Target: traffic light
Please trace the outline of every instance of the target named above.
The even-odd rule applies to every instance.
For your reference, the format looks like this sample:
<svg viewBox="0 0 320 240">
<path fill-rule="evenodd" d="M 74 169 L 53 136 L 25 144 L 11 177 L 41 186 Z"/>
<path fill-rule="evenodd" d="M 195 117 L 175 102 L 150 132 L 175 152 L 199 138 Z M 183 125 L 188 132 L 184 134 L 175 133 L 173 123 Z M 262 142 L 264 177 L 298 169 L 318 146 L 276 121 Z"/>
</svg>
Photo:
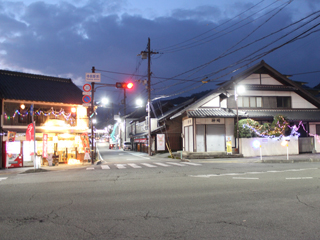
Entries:
<svg viewBox="0 0 320 240">
<path fill-rule="evenodd" d="M 87 116 L 90 117 L 91 117 L 91 116 L 93 112 L 92 113 L 92 109 L 93 108 L 89 107 L 87 109 Z"/>
<path fill-rule="evenodd" d="M 132 82 L 127 82 L 129 83 L 123 82 L 117 82 L 115 86 L 116 86 L 116 88 L 131 89 L 132 89 L 134 85 L 133 84 Z"/>
</svg>

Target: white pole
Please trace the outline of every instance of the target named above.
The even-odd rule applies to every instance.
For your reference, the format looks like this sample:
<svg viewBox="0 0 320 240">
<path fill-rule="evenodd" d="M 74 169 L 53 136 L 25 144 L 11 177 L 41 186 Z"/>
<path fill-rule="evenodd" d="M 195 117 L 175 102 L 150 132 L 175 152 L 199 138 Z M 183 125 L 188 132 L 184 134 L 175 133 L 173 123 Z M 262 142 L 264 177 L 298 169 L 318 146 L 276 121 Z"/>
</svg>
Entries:
<svg viewBox="0 0 320 240">
<path fill-rule="evenodd" d="M 260 159 L 262 162 L 262 155 L 261 144 L 260 147 Z"/>
<path fill-rule="evenodd" d="M 288 141 L 287 143 L 287 160 L 289 160 L 289 156 L 288 145 Z"/>
</svg>

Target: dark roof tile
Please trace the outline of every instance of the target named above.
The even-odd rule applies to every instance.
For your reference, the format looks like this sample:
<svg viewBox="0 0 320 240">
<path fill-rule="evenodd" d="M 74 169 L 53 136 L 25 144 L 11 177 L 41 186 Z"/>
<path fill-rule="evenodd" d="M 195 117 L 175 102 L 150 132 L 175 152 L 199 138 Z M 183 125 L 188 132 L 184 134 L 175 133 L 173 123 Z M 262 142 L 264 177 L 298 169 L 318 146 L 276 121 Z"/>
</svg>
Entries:
<svg viewBox="0 0 320 240">
<path fill-rule="evenodd" d="M 16 72 L 12 71 L 0 70 L 0 97 L 4 99 L 20 100 L 37 101 L 52 102 L 72 104 L 82 104 L 82 90 L 77 87 L 72 81 L 71 79 L 61 78 L 39 75 Z"/>
</svg>

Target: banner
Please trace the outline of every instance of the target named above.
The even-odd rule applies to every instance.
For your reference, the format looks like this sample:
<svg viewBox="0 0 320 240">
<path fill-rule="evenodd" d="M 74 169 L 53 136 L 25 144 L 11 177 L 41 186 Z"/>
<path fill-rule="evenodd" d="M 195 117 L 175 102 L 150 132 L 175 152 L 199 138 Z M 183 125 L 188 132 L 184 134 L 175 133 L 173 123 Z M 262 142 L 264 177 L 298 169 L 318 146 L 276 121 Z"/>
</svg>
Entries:
<svg viewBox="0 0 320 240">
<path fill-rule="evenodd" d="M 83 147 L 86 153 L 90 153 L 90 145 L 89 138 L 87 133 L 82 133 L 80 137 L 82 142 Z"/>
<path fill-rule="evenodd" d="M 231 137 L 226 137 L 226 144 L 227 150 L 227 154 L 232 154 L 232 144 Z"/>
<path fill-rule="evenodd" d="M 26 141 L 34 141 L 34 130 L 33 125 L 32 123 L 28 125 L 26 132 Z"/>
<path fill-rule="evenodd" d="M 48 145 L 48 134 L 43 134 L 43 150 L 42 154 L 43 152 L 42 156 L 43 158 L 47 158 L 48 156 L 48 151 L 47 153 Z"/>
<path fill-rule="evenodd" d="M 165 134 L 157 134 L 157 151 L 164 151 L 165 149 Z"/>
</svg>

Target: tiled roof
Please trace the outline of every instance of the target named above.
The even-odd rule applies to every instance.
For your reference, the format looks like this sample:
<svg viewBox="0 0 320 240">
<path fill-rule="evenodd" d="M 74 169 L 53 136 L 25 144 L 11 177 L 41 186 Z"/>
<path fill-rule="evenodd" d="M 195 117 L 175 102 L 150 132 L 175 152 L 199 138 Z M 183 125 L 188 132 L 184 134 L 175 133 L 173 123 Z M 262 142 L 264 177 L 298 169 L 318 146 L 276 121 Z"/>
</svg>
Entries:
<svg viewBox="0 0 320 240">
<path fill-rule="evenodd" d="M 248 110 L 245 115 L 246 117 L 251 118 L 260 118 L 267 117 L 272 118 L 277 115 L 281 115 L 292 121 L 320 121 L 320 110 L 258 110 L 256 111 Z"/>
<path fill-rule="evenodd" d="M 82 104 L 82 90 L 77 87 L 70 79 L 53 77 L 45 76 L 41 75 L 29 74 L 17 72 L 12 71 L 0 70 L 0 98 L 14 100 L 38 101 L 51 102 L 73 104 Z"/>
<path fill-rule="evenodd" d="M 223 109 L 217 108 L 218 109 L 212 108 L 208 109 L 200 109 L 189 111 L 187 113 L 188 117 L 193 118 L 199 118 L 216 117 L 233 117 L 237 116 L 232 112 L 229 112 Z"/>
</svg>

